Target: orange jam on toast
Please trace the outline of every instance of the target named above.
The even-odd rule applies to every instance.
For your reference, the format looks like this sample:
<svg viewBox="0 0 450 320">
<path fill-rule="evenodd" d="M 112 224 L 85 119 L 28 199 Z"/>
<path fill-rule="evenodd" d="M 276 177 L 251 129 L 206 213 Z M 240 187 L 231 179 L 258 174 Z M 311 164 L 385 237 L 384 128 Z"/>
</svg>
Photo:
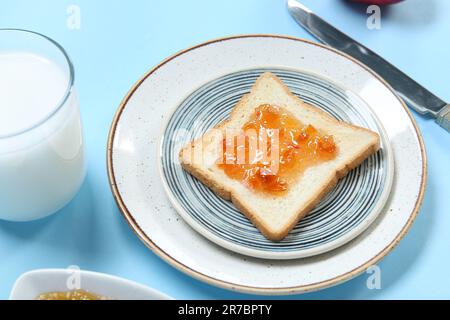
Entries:
<svg viewBox="0 0 450 320">
<path fill-rule="evenodd" d="M 222 155 L 217 164 L 230 178 L 240 181 L 245 185 L 253 190 L 276 194 L 281 194 L 287 191 L 289 187 L 300 175 L 303 171 L 312 166 L 334 159 L 337 153 L 337 147 L 332 136 L 323 134 L 311 125 L 304 125 L 285 109 L 272 105 L 264 104 L 255 109 L 249 120 L 243 125 L 242 130 L 239 134 L 226 135 L 223 141 Z"/>
</svg>

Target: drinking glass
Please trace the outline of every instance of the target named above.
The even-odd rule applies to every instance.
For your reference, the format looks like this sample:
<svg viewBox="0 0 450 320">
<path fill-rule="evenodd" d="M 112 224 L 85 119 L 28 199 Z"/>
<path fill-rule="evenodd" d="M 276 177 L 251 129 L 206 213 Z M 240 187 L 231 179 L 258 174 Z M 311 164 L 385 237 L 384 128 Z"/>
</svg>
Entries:
<svg viewBox="0 0 450 320">
<path fill-rule="evenodd" d="M 48 37 L 32 31 L 13 29 L 0 29 L 0 219 L 14 221 L 28 221 L 42 218 L 56 212 L 67 204 L 79 190 L 85 175 L 85 165 L 82 128 L 78 101 L 74 86 L 74 69 L 71 61 L 62 46 Z"/>
</svg>

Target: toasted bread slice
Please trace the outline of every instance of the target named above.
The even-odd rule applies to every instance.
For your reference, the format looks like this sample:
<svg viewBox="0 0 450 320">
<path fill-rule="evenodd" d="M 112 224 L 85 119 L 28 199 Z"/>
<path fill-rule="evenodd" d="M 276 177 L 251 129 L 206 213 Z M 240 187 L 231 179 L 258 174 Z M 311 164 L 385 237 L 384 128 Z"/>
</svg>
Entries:
<svg viewBox="0 0 450 320">
<path fill-rule="evenodd" d="M 231 113 L 230 118 L 214 129 L 222 130 L 240 130 L 254 112 L 260 105 L 267 104 L 283 107 L 303 124 L 310 124 L 320 131 L 333 136 L 338 152 L 334 159 L 307 168 L 296 181 L 282 196 L 258 192 L 246 186 L 240 181 L 230 178 L 217 164 L 218 155 L 221 149 L 222 138 L 216 134 L 218 130 L 209 130 L 199 139 L 190 143 L 180 151 L 180 162 L 183 168 L 213 190 L 219 196 L 232 201 L 235 206 L 252 221 L 255 226 L 269 239 L 275 241 L 281 241 L 299 221 L 336 185 L 337 181 L 379 149 L 380 145 L 379 135 L 367 129 L 348 124 L 337 120 L 327 113 L 317 108 L 307 104 L 290 92 L 281 80 L 271 73 L 264 73 L 257 80 L 250 93 L 242 97 Z M 192 151 L 202 149 L 202 161 L 193 161 Z"/>
</svg>

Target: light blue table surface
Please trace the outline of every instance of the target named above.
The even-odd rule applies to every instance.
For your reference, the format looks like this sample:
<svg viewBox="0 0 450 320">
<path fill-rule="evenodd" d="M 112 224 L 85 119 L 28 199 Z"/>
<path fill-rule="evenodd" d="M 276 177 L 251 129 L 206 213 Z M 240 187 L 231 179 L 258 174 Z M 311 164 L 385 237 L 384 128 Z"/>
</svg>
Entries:
<svg viewBox="0 0 450 320">
<path fill-rule="evenodd" d="M 54 38 L 65 47 L 73 59 L 76 70 L 76 83 L 79 93 L 88 159 L 88 175 L 80 192 L 68 206 L 52 217 L 36 222 L 23 224 L 0 222 L 0 298 L 6 299 L 14 282 L 21 273 L 38 268 L 77 266 L 85 269 L 118 275 L 151 286 L 179 299 L 243 299 L 256 297 L 219 289 L 190 278 L 167 264 L 145 247 L 128 227 L 118 210 L 111 194 L 106 173 L 105 147 L 110 124 L 117 107 L 128 90 L 141 75 L 164 58 L 182 49 L 213 38 L 246 33 L 261 33 L 282 34 L 313 39 L 295 23 L 287 12 L 284 0 L 232 0 L 222 1 L 200 0 L 187 1 L 111 0 L 0 0 L 0 27 L 13 27 L 35 30 Z M 368 275 L 364 274 L 339 286 L 313 293 L 288 297 L 298 299 L 359 299 L 450 298 L 450 135 L 430 120 L 414 114 L 423 134 L 427 149 L 429 175 L 426 195 L 421 212 L 409 233 L 395 250 L 380 263 L 382 274 L 382 290 L 369 290 L 366 285 Z M 304 0 L 303 3 L 346 32 L 383 55 L 442 98 L 450 102 L 450 0 L 411 0 L 382 10 L 382 29 L 378 30 L 367 30 L 365 7 L 348 5 L 344 0 Z M 67 7 L 73 3 L 81 8 L 81 30 L 67 29 Z"/>
</svg>

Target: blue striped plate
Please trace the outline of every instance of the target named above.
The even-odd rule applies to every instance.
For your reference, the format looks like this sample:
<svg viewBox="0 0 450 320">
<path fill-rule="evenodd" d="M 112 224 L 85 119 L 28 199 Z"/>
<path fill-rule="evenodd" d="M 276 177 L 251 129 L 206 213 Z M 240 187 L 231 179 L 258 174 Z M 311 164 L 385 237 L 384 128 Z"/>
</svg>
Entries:
<svg viewBox="0 0 450 320">
<path fill-rule="evenodd" d="M 304 72 L 281 69 L 253 69 L 233 73 L 207 83 L 192 93 L 179 105 L 170 118 L 164 132 L 160 147 L 160 166 L 163 183 L 173 205 L 188 224 L 207 238 L 224 247 L 239 253 L 255 257 L 270 259 L 292 259 L 316 255 L 331 250 L 348 242 L 365 230 L 376 218 L 387 200 L 393 178 L 393 158 L 389 143 L 383 128 L 370 109 L 359 97 L 327 80 Z M 232 203 L 217 196 L 208 188 L 181 168 L 178 159 L 179 149 L 190 141 L 199 137 L 209 129 L 227 118 L 231 110 L 243 95 L 249 92 L 256 79 L 265 71 L 269 71 L 281 78 L 291 91 L 305 101 L 326 111 L 338 119 L 368 128 L 381 134 L 381 150 L 351 172 L 339 182 L 335 189 L 326 196 L 309 215 L 302 219 L 282 242 L 273 242 L 265 238 L 249 220 L 234 207 Z"/>
</svg>

